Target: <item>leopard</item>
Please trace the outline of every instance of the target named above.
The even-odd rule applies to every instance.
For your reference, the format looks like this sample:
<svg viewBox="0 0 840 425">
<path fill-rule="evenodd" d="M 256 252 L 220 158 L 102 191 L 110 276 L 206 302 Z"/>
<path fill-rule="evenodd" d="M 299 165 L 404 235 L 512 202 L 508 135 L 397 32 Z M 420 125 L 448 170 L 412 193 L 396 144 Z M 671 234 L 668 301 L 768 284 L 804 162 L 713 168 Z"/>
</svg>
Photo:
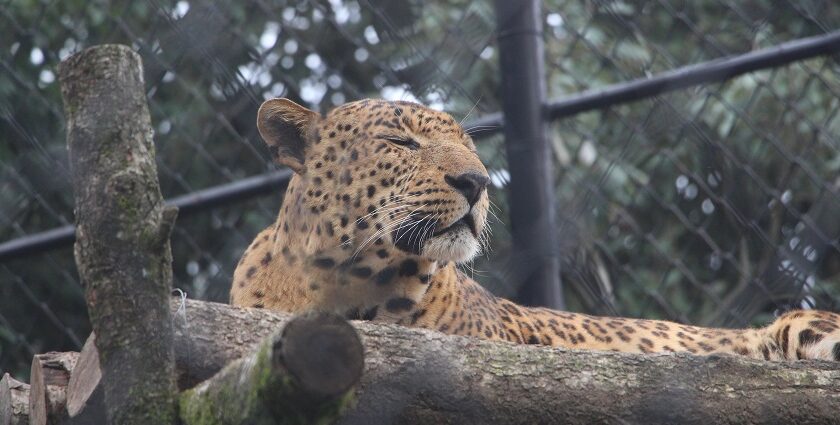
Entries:
<svg viewBox="0 0 840 425">
<path fill-rule="evenodd" d="M 575 349 L 644 353 L 682 352 L 697 355 L 724 354 L 774 361 L 808 359 L 840 361 L 840 315 L 829 311 L 788 310 L 767 326 L 736 329 L 710 328 L 667 321 L 619 317 L 606 317 L 520 305 L 489 292 L 459 268 L 486 248 L 490 179 L 470 135 L 450 114 L 412 102 L 366 99 L 340 105 L 323 115 L 282 97 L 266 100 L 257 112 L 257 129 L 274 162 L 293 170 L 276 221 L 258 234 L 244 252 L 234 272 L 229 301 L 235 306 L 278 310 L 293 313 L 314 310 L 332 311 L 350 319 L 389 323 L 496 341 L 543 345 Z"/>
</svg>

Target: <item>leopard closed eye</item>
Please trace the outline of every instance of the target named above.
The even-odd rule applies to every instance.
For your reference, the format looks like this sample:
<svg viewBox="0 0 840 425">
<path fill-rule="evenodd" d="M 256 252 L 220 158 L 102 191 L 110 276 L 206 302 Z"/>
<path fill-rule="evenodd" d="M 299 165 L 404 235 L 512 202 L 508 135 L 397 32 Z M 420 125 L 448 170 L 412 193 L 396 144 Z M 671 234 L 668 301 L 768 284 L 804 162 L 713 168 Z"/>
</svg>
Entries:
<svg viewBox="0 0 840 425">
<path fill-rule="evenodd" d="M 245 252 L 235 271 L 230 303 L 238 306 L 268 308 L 293 312 L 311 309 L 336 311 L 350 318 L 390 322 L 488 339 L 574 348 L 648 353 L 668 351 L 701 354 L 726 353 L 771 360 L 806 359 L 840 360 L 840 315 L 821 311 L 790 311 L 766 327 L 754 329 L 711 329 L 662 321 L 595 316 L 521 306 L 494 296 L 456 268 L 456 263 L 468 261 L 481 251 L 488 213 L 487 172 L 476 153 L 472 139 L 450 115 L 413 103 L 367 99 L 342 105 L 323 116 L 285 99 L 270 99 L 258 111 L 258 128 L 275 161 L 294 170 L 276 222 L 259 234 Z"/>
</svg>

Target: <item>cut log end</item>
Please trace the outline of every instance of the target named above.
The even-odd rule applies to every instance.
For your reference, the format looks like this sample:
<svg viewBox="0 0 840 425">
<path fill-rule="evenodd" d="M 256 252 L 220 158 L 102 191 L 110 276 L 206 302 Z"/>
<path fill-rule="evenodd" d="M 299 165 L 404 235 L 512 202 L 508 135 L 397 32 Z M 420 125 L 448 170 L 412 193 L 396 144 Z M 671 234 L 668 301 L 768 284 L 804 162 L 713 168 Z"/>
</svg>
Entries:
<svg viewBox="0 0 840 425">
<path fill-rule="evenodd" d="M 16 380 L 7 373 L 0 380 L 0 425 L 25 425 L 29 424 L 29 397 L 30 385 L 21 382 Z"/>
<path fill-rule="evenodd" d="M 73 352 L 50 352 L 48 353 L 35 355 L 32 362 L 30 378 L 31 383 L 29 397 L 29 407 L 30 423 L 39 425 L 50 423 L 60 423 L 66 416 L 66 391 L 70 376 L 78 360 L 79 353 Z"/>
<path fill-rule="evenodd" d="M 182 424 L 229 423 L 269 423 L 276 421 L 287 423 L 331 423 L 350 405 L 354 395 L 354 387 L 360 379 L 364 365 L 364 351 L 356 330 L 342 318 L 333 314 L 309 313 L 290 320 L 281 332 L 273 333 L 248 355 L 229 364 L 216 375 L 192 389 L 182 393 L 180 407 Z"/>
<path fill-rule="evenodd" d="M 309 313 L 295 318 L 284 328 L 281 338 L 274 343 L 274 362 L 282 364 L 301 386 L 303 391 L 314 397 L 325 398 L 336 397 L 348 391 L 361 377 L 363 366 L 364 350 L 356 331 L 347 321 L 337 315 L 324 313 Z"/>
</svg>

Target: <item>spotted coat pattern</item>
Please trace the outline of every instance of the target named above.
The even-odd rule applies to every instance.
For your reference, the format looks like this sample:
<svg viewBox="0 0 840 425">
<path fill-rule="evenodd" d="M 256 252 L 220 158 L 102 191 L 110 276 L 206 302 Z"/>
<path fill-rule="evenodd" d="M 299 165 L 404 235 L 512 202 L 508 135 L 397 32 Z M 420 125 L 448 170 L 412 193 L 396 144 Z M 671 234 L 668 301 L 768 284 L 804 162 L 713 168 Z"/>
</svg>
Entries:
<svg viewBox="0 0 840 425">
<path fill-rule="evenodd" d="M 480 251 L 484 239 L 488 207 L 486 170 L 476 154 L 472 139 L 450 115 L 412 103 L 364 100 L 342 105 L 323 117 L 284 98 L 265 101 L 258 114 L 258 127 L 275 161 L 294 169 L 276 222 L 260 233 L 246 250 L 234 274 L 230 300 L 233 305 L 295 312 L 314 308 L 340 312 L 349 318 L 389 322 L 494 340 L 600 350 L 647 353 L 662 352 L 687 352 L 697 354 L 732 354 L 771 360 L 810 358 L 840 360 L 840 314 L 820 311 L 794 311 L 784 314 L 767 327 L 746 329 L 712 329 L 663 321 L 596 316 L 520 306 L 491 294 L 456 268 L 456 263 L 467 261 Z"/>
</svg>

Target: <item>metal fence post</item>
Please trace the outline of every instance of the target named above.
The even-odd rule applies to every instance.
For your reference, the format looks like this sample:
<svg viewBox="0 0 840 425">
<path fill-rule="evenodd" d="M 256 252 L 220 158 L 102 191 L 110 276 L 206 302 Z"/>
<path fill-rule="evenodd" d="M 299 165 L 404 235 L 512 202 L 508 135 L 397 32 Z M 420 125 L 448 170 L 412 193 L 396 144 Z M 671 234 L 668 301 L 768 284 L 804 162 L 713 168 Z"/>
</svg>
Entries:
<svg viewBox="0 0 840 425">
<path fill-rule="evenodd" d="M 496 9 L 501 82 L 501 94 L 504 119 L 504 131 L 510 179 L 509 189 L 510 219 L 514 246 L 513 265 L 513 277 L 522 280 L 518 300 L 527 305 L 539 305 L 557 308 L 564 308 L 560 276 L 552 160 L 547 139 L 547 123 L 544 110 L 546 97 L 544 56 L 540 2 L 536 0 L 495 0 Z"/>
</svg>

